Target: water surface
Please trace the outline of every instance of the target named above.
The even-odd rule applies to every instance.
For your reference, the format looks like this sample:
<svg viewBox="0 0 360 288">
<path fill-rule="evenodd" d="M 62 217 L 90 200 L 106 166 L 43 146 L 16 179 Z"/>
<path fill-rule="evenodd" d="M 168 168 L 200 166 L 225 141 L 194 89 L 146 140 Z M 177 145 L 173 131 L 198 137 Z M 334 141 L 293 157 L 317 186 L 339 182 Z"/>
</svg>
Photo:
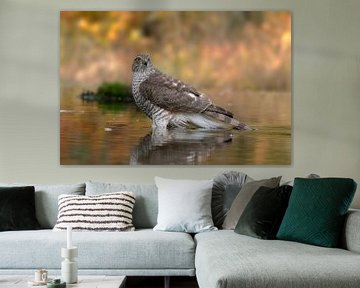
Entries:
<svg viewBox="0 0 360 288">
<path fill-rule="evenodd" d="M 60 161 L 62 165 L 94 164 L 99 165 L 148 165 L 173 164 L 183 165 L 192 164 L 237 165 L 268 164 L 274 165 L 278 164 L 282 165 L 291 164 L 291 98 L 289 93 L 267 93 L 261 92 L 243 93 L 235 96 L 226 94 L 219 98 L 216 103 L 232 111 L 237 118 L 257 129 L 253 131 L 236 131 L 192 130 L 174 129 L 163 131 L 152 131 L 150 119 L 133 104 L 119 104 L 107 105 L 94 102 L 85 102 L 80 99 L 78 89 L 63 88 L 61 94 L 60 121 Z"/>
</svg>

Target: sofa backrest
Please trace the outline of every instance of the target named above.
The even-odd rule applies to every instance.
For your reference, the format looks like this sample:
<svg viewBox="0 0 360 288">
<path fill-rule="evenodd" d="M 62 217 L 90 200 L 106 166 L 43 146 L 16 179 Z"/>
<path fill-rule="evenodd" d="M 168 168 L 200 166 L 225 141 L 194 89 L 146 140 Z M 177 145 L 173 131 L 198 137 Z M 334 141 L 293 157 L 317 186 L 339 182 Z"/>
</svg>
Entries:
<svg viewBox="0 0 360 288">
<path fill-rule="evenodd" d="M 360 228 L 360 209 L 350 209 L 347 214 L 345 220 L 344 225 L 341 242 L 342 246 L 340 247 L 343 248 L 353 252 L 360 253 L 360 232 L 359 234 Z"/>
<path fill-rule="evenodd" d="M 77 184 L 71 184 L 49 185 L 30 184 L 14 183 L 0 183 L 0 186 L 4 187 L 29 186 L 34 186 L 35 190 L 35 202 L 36 216 L 41 228 L 46 229 L 52 229 L 55 225 L 57 220 L 58 212 L 58 197 L 62 194 L 85 195 L 85 183 Z"/>
<path fill-rule="evenodd" d="M 136 229 L 143 228 L 153 228 L 157 224 L 158 204 L 158 195 L 157 188 L 155 184 L 136 184 L 114 183 L 92 182 L 90 181 L 86 183 L 86 195 L 96 195 L 105 193 L 125 191 L 130 191 L 134 193 L 136 198 L 135 204 L 133 212 L 133 223 Z"/>
</svg>

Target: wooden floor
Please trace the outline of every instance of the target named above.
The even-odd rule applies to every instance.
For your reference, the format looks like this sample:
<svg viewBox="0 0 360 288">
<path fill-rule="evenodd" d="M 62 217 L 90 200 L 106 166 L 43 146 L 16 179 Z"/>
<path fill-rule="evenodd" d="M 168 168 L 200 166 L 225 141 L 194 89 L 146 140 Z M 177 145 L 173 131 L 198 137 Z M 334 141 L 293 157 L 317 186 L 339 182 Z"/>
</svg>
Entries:
<svg viewBox="0 0 360 288">
<path fill-rule="evenodd" d="M 163 288 L 164 286 L 164 277 L 134 277 L 128 276 L 126 282 L 126 288 L 140 287 L 145 288 Z M 171 277 L 170 280 L 170 287 L 173 288 L 198 288 L 197 282 L 195 277 Z"/>
</svg>

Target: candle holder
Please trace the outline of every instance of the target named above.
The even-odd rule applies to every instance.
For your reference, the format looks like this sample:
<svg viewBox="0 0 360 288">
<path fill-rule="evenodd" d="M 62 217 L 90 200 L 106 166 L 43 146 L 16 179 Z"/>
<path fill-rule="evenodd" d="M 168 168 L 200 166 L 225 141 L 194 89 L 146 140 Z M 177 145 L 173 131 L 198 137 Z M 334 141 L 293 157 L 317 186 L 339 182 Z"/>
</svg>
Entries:
<svg viewBox="0 0 360 288">
<path fill-rule="evenodd" d="M 61 255 L 64 259 L 61 264 L 61 279 L 67 283 L 68 284 L 70 284 L 77 283 L 78 271 L 77 267 L 77 263 L 75 260 L 75 256 L 76 258 L 78 254 L 78 250 L 77 247 L 72 247 L 70 248 L 61 248 Z"/>
</svg>

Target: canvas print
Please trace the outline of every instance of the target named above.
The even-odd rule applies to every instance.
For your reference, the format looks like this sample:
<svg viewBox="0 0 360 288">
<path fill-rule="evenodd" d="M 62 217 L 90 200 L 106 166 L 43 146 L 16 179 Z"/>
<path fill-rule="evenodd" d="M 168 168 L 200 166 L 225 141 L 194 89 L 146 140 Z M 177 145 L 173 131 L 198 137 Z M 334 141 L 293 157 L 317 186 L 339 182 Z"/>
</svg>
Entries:
<svg viewBox="0 0 360 288">
<path fill-rule="evenodd" d="M 60 11 L 60 164 L 65 165 L 291 165 L 292 138 L 291 51 L 291 13 L 286 11 L 87 11 Z"/>
</svg>

